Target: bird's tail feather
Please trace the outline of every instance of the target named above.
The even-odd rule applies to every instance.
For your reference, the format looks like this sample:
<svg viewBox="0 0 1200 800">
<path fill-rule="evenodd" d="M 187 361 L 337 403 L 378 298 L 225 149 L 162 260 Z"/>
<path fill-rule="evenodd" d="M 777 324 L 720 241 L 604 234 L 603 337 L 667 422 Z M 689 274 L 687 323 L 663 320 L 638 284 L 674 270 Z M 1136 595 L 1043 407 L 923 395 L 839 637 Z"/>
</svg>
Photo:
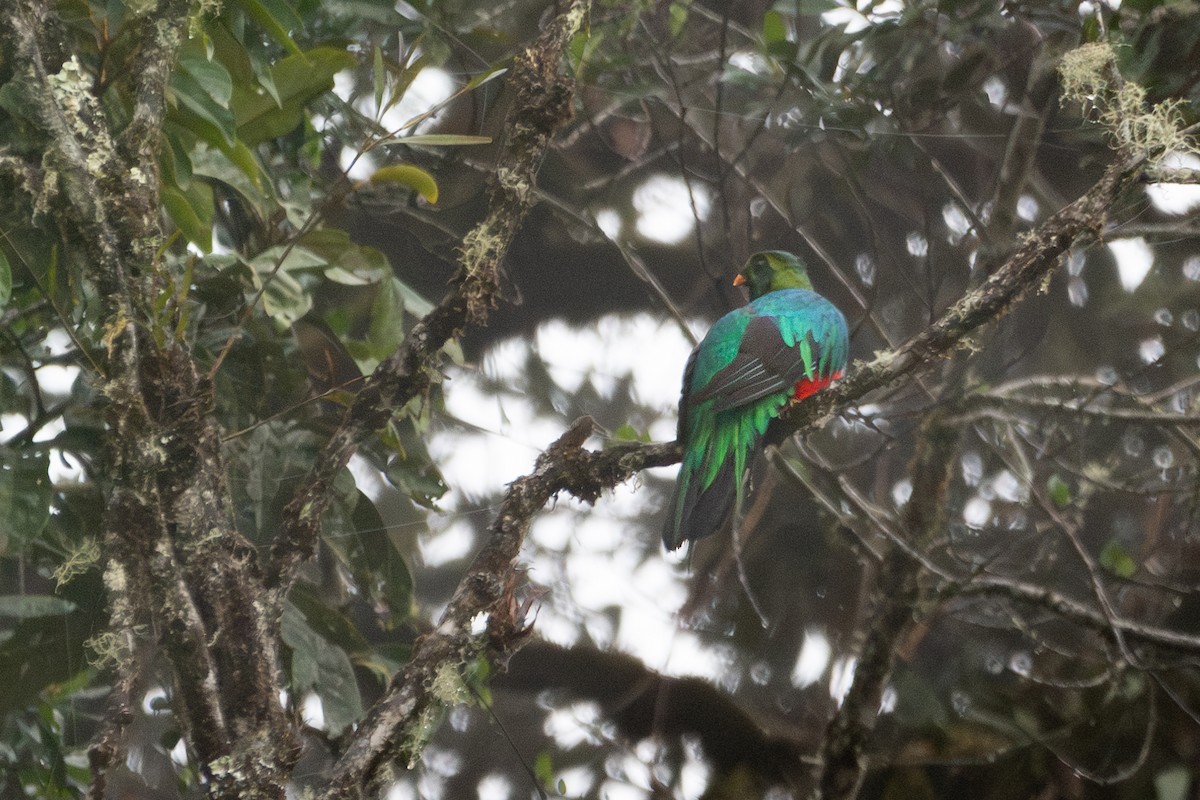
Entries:
<svg viewBox="0 0 1200 800">
<path fill-rule="evenodd" d="M 716 533 L 728 517 L 735 500 L 736 486 L 733 464 L 731 460 L 722 465 L 711 484 L 702 491 L 698 488 L 699 482 L 694 475 L 692 480 L 686 480 L 682 475 L 669 509 L 669 514 L 664 530 L 664 544 L 669 549 L 678 549 L 684 542 L 698 540 Z"/>
</svg>

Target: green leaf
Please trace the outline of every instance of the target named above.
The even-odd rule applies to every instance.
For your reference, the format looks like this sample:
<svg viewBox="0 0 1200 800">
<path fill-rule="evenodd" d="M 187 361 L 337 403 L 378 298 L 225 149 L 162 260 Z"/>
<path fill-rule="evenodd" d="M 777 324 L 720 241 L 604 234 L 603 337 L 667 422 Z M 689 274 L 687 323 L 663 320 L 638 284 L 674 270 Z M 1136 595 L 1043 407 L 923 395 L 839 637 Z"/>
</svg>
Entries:
<svg viewBox="0 0 1200 800">
<path fill-rule="evenodd" d="M 369 653 L 372 649 L 370 644 L 361 634 L 350 619 L 337 609 L 328 607 L 319 597 L 315 588 L 303 582 L 297 582 L 289 594 L 289 602 L 302 613 L 306 622 L 312 630 L 334 645 L 343 648 L 351 657 L 363 653 Z"/>
<path fill-rule="evenodd" d="M 49 615 L 20 618 L 11 627 L 12 636 L 0 644 L 0 716 L 15 707 L 20 708 L 53 683 L 67 681 L 77 674 L 84 662 L 84 639 L 104 624 L 102 604 L 95 601 L 104 592 L 98 571 L 94 571 L 63 587 L 60 602 L 72 601 L 76 607 L 71 613 L 55 612 Z"/>
<path fill-rule="evenodd" d="M 383 685 L 396 671 L 402 663 L 378 651 L 366 640 L 347 616 L 336 608 L 331 608 L 321 600 L 315 587 L 298 581 L 289 594 L 289 600 L 302 614 L 309 627 L 327 641 L 343 649 L 354 665 L 363 667 L 373 673 Z"/>
<path fill-rule="evenodd" d="M 205 25 L 206 42 L 212 50 L 215 58 L 229 71 L 234 83 L 238 85 L 247 85 L 256 79 L 255 60 L 263 57 L 258 54 L 252 56 L 241 39 L 230 30 L 229 26 L 223 24 Z"/>
<path fill-rule="evenodd" d="M 387 73 L 384 65 L 382 49 L 376 44 L 373 49 L 374 106 L 376 117 L 382 114 L 384 94 L 386 90 L 387 80 Z"/>
<path fill-rule="evenodd" d="M 161 200 L 171 219 L 187 239 L 206 252 L 210 252 L 212 248 L 213 215 L 214 211 L 212 188 L 204 181 L 195 181 L 184 191 L 169 185 L 164 184 L 161 190 Z"/>
<path fill-rule="evenodd" d="M 335 228 L 318 228 L 304 236 L 301 243 L 305 248 L 325 259 L 330 266 L 324 270 L 324 275 L 330 280 L 345 285 L 367 285 L 379 283 L 392 272 L 386 256 L 375 248 L 354 243 L 346 232 Z"/>
<path fill-rule="evenodd" d="M 768 46 L 787 41 L 787 29 L 783 17 L 778 11 L 773 10 L 769 10 L 764 14 L 763 23 L 763 40 Z"/>
<path fill-rule="evenodd" d="M 793 59 L 798 49 L 796 43 L 788 39 L 788 28 L 783 16 L 775 10 L 770 10 L 764 15 L 763 24 L 763 38 L 765 45 L 765 50 L 768 54 L 780 59 Z"/>
<path fill-rule="evenodd" d="M 286 326 L 293 323 L 311 310 L 313 303 L 312 297 L 296 279 L 285 272 L 279 272 L 270 280 L 262 297 L 264 311 L 278 322 Z"/>
<path fill-rule="evenodd" d="M 375 171 L 369 180 L 373 183 L 397 183 L 408 187 L 416 191 L 431 204 L 437 203 L 438 187 L 434 177 L 421 168 L 411 164 L 402 163 L 385 166 Z"/>
<path fill-rule="evenodd" d="M 398 348 L 403 341 L 405 334 L 403 317 L 404 299 L 396 278 L 380 283 L 372 311 L 372 317 L 367 337 L 373 355 L 379 360 L 387 357 Z"/>
<path fill-rule="evenodd" d="M 178 135 L 172 132 L 167 132 L 164 144 L 160 154 L 160 160 L 163 166 L 164 177 L 180 189 L 185 189 L 189 186 L 193 176 L 193 167 L 188 150 L 180 140 Z"/>
<path fill-rule="evenodd" d="M 237 191 L 250 207 L 254 209 L 262 219 L 268 218 L 274 214 L 278 206 L 269 181 L 265 179 L 257 157 L 245 144 L 239 141 L 231 147 L 204 140 L 213 147 L 192 149 L 193 174 L 214 179 Z"/>
<path fill-rule="evenodd" d="M 215 128 L 225 145 L 232 145 L 236 134 L 234 115 L 228 107 L 220 103 L 210 95 L 203 85 L 187 72 L 178 70 L 172 73 L 169 86 L 170 94 L 179 104 L 197 117 Z"/>
<path fill-rule="evenodd" d="M 543 786 L 549 787 L 554 785 L 554 770 L 550 753 L 544 749 L 538 753 L 535 757 L 533 765 L 533 772 Z"/>
<path fill-rule="evenodd" d="M 433 303 L 407 284 L 402 282 L 397 279 L 397 283 L 400 289 L 404 299 L 404 305 L 409 312 L 418 317 L 423 317 L 429 314 L 434 307 Z"/>
<path fill-rule="evenodd" d="M 238 138 L 246 144 L 252 146 L 290 132 L 301 123 L 305 107 L 314 99 L 332 88 L 334 74 L 355 65 L 355 59 L 351 54 L 338 48 L 322 47 L 283 58 L 270 68 L 269 75 L 274 84 L 279 103 L 265 91 L 254 92 L 235 85 L 230 105 L 233 110 Z"/>
<path fill-rule="evenodd" d="M 650 440 L 648 431 L 639 431 L 629 423 L 625 423 L 615 430 L 613 436 L 614 443 L 625 442 L 642 442 L 649 443 Z"/>
<path fill-rule="evenodd" d="M 229 73 L 222 64 L 202 56 L 185 54 L 178 61 L 178 68 L 191 76 L 214 102 L 222 107 L 227 108 L 232 95 L 233 85 L 231 77 Z"/>
<path fill-rule="evenodd" d="M 405 333 L 404 318 L 404 297 L 399 279 L 394 278 L 379 283 L 371 312 L 371 322 L 365 340 L 350 340 L 346 342 L 348 352 L 352 355 L 364 375 L 372 372 L 378 363 L 393 353 L 403 341 Z"/>
<path fill-rule="evenodd" d="M 1070 505 L 1071 501 L 1070 487 L 1058 474 L 1054 474 L 1047 480 L 1047 491 L 1051 500 L 1058 508 L 1063 509 Z"/>
<path fill-rule="evenodd" d="M 418 429 L 416 420 L 411 416 L 391 422 L 385 429 L 381 441 L 395 454 L 387 460 L 383 471 L 387 480 L 421 506 L 436 510 L 436 500 L 446 493 L 447 487 L 440 472 L 434 464 L 425 446 L 425 442 Z"/>
<path fill-rule="evenodd" d="M 344 470 L 335 482 L 335 491 L 340 496 L 331 511 L 322 522 L 325 542 L 351 573 L 358 587 L 376 602 L 384 604 L 391 609 L 391 622 L 395 624 L 408 619 L 412 612 L 412 579 L 406 563 L 389 536 L 388 530 L 373 503 L 357 489 L 348 471 Z"/>
<path fill-rule="evenodd" d="M 360 539 L 364 555 L 378 581 L 370 587 L 374 597 L 385 601 L 391 612 L 392 623 L 397 623 L 409 619 L 413 612 L 413 581 L 407 564 L 391 538 L 375 505 L 363 495 L 354 509 L 352 523 Z"/>
<path fill-rule="evenodd" d="M 687 20 L 689 7 L 689 3 L 681 2 L 672 2 L 669 7 L 670 23 L 670 30 L 672 37 L 678 37 L 682 32 Z"/>
<path fill-rule="evenodd" d="M 291 53 L 300 54 L 300 49 L 291 36 L 290 31 L 303 29 L 303 21 L 292 6 L 285 0 L 238 0 L 238 3 L 248 15 L 256 21 L 262 28 Z"/>
<path fill-rule="evenodd" d="M 56 616 L 69 613 L 76 609 L 76 604 L 68 600 L 48 595 L 2 595 L 0 599 L 0 616 L 12 617 L 25 619 L 39 617 Z"/>
<path fill-rule="evenodd" d="M 275 82 L 273 77 L 270 72 L 268 67 L 263 67 L 259 68 L 256 64 L 256 70 L 255 81 L 267 94 L 270 97 L 277 107 L 282 107 L 284 102 L 279 93 L 278 87 Z"/>
<path fill-rule="evenodd" d="M 328 265 L 328 261 L 320 254 L 304 246 L 296 245 L 289 248 L 284 245 L 276 245 L 263 251 L 253 258 L 250 263 L 256 273 L 264 276 L 276 270 L 276 265 L 283 259 L 278 268 L 279 272 L 287 272 L 324 269 Z"/>
<path fill-rule="evenodd" d="M 1137 570 L 1137 563 L 1125 548 L 1117 540 L 1113 539 L 1104 547 L 1100 554 L 1100 565 L 1112 574 L 1122 578 L 1130 578 Z"/>
<path fill-rule="evenodd" d="M 0 519 L 4 519 L 4 524 L 0 529 L 0 553 L 6 552 L 13 553 L 20 552 L 39 535 L 49 521 L 52 488 L 48 475 L 48 455 L 44 452 L 29 452 L 0 448 Z"/>
<path fill-rule="evenodd" d="M 292 651 L 292 689 L 298 696 L 312 688 L 322 700 L 326 728 L 331 735 L 338 736 L 350 725 L 359 720 L 363 713 L 362 703 L 352 663 L 343 649 L 331 643 L 312 629 L 296 606 L 289 602 L 284 608 L 281 630 L 283 640 Z"/>
<path fill-rule="evenodd" d="M 310 310 L 313 304 L 312 295 L 292 273 L 319 270 L 327 267 L 328 263 L 323 257 L 304 247 L 295 246 L 288 250 L 284 245 L 277 245 L 262 252 L 250 262 L 253 272 L 256 287 L 267 286 L 263 296 L 263 306 L 267 314 L 280 323 L 290 325 Z"/>
<path fill-rule="evenodd" d="M 0 250 L 0 309 L 4 308 L 11 299 L 13 282 L 10 264 L 3 250 Z"/>
<path fill-rule="evenodd" d="M 572 39 L 568 46 L 567 53 L 572 71 L 577 75 L 583 75 L 588 64 L 593 54 L 599 51 L 606 38 L 604 29 L 597 29 L 590 31 L 580 31 Z"/>
</svg>

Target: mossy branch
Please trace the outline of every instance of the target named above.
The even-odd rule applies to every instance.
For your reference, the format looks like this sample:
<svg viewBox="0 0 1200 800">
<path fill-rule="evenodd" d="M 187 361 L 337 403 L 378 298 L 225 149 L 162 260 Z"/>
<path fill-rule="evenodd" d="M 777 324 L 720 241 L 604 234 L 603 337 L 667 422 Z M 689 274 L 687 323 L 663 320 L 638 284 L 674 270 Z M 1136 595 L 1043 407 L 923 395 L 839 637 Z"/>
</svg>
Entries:
<svg viewBox="0 0 1200 800">
<path fill-rule="evenodd" d="M 279 703 L 278 629 L 257 599 L 262 587 L 255 550 L 234 529 L 216 423 L 211 415 L 212 386 L 199 375 L 188 343 L 165 336 L 154 304 L 165 276 L 158 162 L 167 84 L 189 24 L 192 0 L 147 0 L 126 30 L 135 69 L 120 78 L 132 106 L 128 124 L 119 132 L 84 65 L 54 37 L 54 4 L 27 0 L 0 4 L 0 57 L 13 72 L 12 89 L 22 101 L 27 121 L 45 137 L 45 158 L 22 164 L 21 201 L 56 225 L 81 279 L 92 284 L 103 308 L 106 352 L 102 390 L 107 400 L 104 463 L 97 469 L 104 495 L 104 548 L 111 631 L 121 637 L 152 629 L 173 670 L 175 711 L 180 727 L 208 780 L 208 795 L 215 798 L 283 798 L 285 778 L 297 756 L 294 725 Z M 90 752 L 94 796 L 103 795 L 107 770 L 121 762 L 122 728 L 128 721 L 129 697 L 117 696 Z M 140 665 L 125 657 L 119 664 L 118 695 L 135 683 Z"/>
<path fill-rule="evenodd" d="M 388 690 L 362 722 L 319 795 L 330 800 L 359 797 L 389 759 L 413 757 L 414 743 L 423 736 L 426 720 L 442 711 L 452 699 L 437 687 L 446 685 L 448 667 L 465 682 L 472 665 L 481 657 L 502 665 L 528 639 L 529 627 L 525 617 L 526 605 L 515 597 L 523 576 L 516 559 L 534 516 L 558 493 L 565 490 L 588 502 L 594 502 L 604 490 L 627 480 L 643 468 L 678 461 L 679 453 L 673 445 L 628 445 L 599 452 L 585 450 L 581 446 L 595 430 L 595 422 L 587 416 L 578 420 L 537 459 L 533 472 L 512 482 L 489 529 L 488 540 L 461 581 L 434 631 L 418 641 L 412 658 L 393 679 Z M 477 620 L 487 621 L 482 631 L 472 627 Z"/>
<path fill-rule="evenodd" d="M 336 432 L 325 445 L 312 471 L 284 511 L 279 532 L 272 545 L 268 584 L 279 607 L 299 567 L 314 551 L 321 516 L 330 504 L 333 481 L 362 441 L 386 424 L 396 410 L 429 391 L 431 374 L 440 367 L 442 347 L 470 324 L 482 324 L 497 301 L 501 264 L 519 228 L 535 202 L 536 177 L 555 132 L 573 116 L 574 81 L 560 69 L 568 42 L 581 28 L 590 6 L 589 0 L 574 0 L 544 28 L 537 41 L 516 58 L 507 82 L 516 98 L 506 123 L 507 138 L 490 187 L 488 213 L 463 239 L 458 271 L 442 301 L 412 329 L 403 347 L 378 365 L 355 398 Z"/>
</svg>

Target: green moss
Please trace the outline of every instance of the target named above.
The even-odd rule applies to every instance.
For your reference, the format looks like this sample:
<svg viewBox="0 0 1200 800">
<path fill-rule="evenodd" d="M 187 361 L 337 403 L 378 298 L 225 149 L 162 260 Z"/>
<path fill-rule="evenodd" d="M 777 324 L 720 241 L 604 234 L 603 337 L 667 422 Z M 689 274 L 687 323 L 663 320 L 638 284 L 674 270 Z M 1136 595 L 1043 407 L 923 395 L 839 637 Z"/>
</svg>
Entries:
<svg viewBox="0 0 1200 800">
<path fill-rule="evenodd" d="M 439 668 L 430 689 L 431 695 L 441 703 L 448 705 L 457 705 L 471 702 L 472 696 L 459 671 L 457 665 L 443 663 Z"/>
<path fill-rule="evenodd" d="M 445 706 L 438 702 L 434 702 L 426 705 L 420 712 L 407 732 L 405 739 L 400 743 L 399 750 L 401 758 L 407 765 L 407 769 L 413 769 L 419 761 L 426 746 L 440 726 L 445 714 Z"/>
</svg>

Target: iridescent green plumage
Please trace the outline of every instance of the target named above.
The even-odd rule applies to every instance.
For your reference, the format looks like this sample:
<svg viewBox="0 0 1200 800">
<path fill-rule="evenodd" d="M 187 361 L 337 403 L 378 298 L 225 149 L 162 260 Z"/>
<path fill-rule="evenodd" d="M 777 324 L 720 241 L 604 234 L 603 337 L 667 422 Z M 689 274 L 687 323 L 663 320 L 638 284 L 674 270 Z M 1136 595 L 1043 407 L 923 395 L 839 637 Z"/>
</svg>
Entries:
<svg viewBox="0 0 1200 800">
<path fill-rule="evenodd" d="M 790 402 L 810 396 L 840 375 L 848 357 L 848 329 L 843 315 L 828 301 L 813 291 L 802 260 L 788 252 L 772 251 L 753 255 L 736 282 L 748 285 L 752 302 L 719 318 L 693 353 L 685 370 L 678 434 L 684 453 L 675 493 L 664 530 L 664 543 L 670 550 L 716 532 L 733 508 L 741 508 L 745 472 L 769 425 Z"/>
</svg>

